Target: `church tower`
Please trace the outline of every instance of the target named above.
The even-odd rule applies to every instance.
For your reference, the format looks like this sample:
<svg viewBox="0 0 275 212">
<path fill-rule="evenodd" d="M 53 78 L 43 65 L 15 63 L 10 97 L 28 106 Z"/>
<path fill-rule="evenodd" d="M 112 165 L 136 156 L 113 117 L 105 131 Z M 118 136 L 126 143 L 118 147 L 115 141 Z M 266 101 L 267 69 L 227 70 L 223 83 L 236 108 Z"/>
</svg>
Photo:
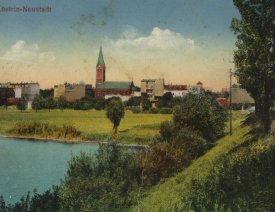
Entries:
<svg viewBox="0 0 275 212">
<path fill-rule="evenodd" d="M 100 49 L 97 63 L 96 68 L 96 85 L 100 83 L 104 83 L 105 81 L 105 70 L 106 66 L 105 65 L 103 55 L 102 48 L 100 45 Z"/>
</svg>

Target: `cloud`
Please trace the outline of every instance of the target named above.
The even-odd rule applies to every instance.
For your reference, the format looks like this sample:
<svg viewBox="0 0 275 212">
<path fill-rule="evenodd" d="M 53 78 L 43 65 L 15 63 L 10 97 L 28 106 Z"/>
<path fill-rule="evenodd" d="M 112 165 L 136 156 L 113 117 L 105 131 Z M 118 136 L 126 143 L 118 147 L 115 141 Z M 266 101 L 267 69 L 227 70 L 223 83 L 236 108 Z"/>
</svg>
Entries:
<svg viewBox="0 0 275 212">
<path fill-rule="evenodd" d="M 51 52 L 41 51 L 39 47 L 36 43 L 29 45 L 24 41 L 23 40 L 19 40 L 13 45 L 11 47 L 1 58 L 1 59 L 26 63 L 31 63 L 46 62 L 53 61 L 55 60 L 55 56 L 53 52 Z"/>
<path fill-rule="evenodd" d="M 155 49 L 160 50 L 165 50 L 182 48 L 183 47 L 194 48 L 195 44 L 194 40 L 190 39 L 191 38 L 186 38 L 181 34 L 173 31 L 169 29 L 163 29 L 156 27 L 152 29 L 151 33 L 147 36 L 142 36 L 138 34 L 136 29 L 132 27 L 127 27 L 125 31 L 121 34 L 121 38 L 117 40 L 112 42 L 115 47 L 117 48 L 130 47 L 141 48 L 145 49 L 146 48 L 154 50 Z"/>
</svg>

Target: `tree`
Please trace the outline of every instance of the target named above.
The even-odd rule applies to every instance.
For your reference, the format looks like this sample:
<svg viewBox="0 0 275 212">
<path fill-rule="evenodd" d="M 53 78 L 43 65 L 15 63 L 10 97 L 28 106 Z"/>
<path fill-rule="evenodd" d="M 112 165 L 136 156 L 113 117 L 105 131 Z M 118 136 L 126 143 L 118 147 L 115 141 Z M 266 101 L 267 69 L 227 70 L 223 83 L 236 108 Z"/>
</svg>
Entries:
<svg viewBox="0 0 275 212">
<path fill-rule="evenodd" d="M 141 171 L 134 153 L 113 143 L 100 145 L 96 155 L 81 152 L 79 156 L 74 156 L 69 162 L 69 167 L 66 175 L 61 187 L 59 194 L 63 211 L 123 211 L 135 203 L 141 176 Z"/>
<path fill-rule="evenodd" d="M 157 107 L 159 108 L 164 107 L 170 107 L 172 106 L 173 96 L 171 92 L 168 92 L 166 93 L 161 97 L 157 103 Z"/>
<path fill-rule="evenodd" d="M 54 97 L 49 97 L 44 99 L 46 108 L 48 108 L 48 109 L 50 113 L 50 110 L 55 108 L 56 104 L 53 98 Z"/>
<path fill-rule="evenodd" d="M 107 106 L 106 116 L 108 117 L 113 124 L 113 136 L 115 137 L 117 134 L 117 130 L 121 120 L 124 116 L 125 112 L 124 106 L 121 100 L 116 99 L 112 99 Z"/>
<path fill-rule="evenodd" d="M 125 102 L 125 106 L 131 106 L 129 107 L 136 106 L 140 106 L 142 99 L 143 98 L 139 96 L 136 96 L 129 98 L 129 100 Z"/>
<path fill-rule="evenodd" d="M 16 106 L 19 111 L 20 109 L 21 113 L 22 111 L 27 109 L 27 100 L 25 96 L 22 96 L 19 100 Z"/>
<path fill-rule="evenodd" d="M 53 97 L 54 95 L 54 89 L 52 88 L 50 89 L 43 89 L 45 90 L 41 89 L 40 90 L 40 96 L 43 98 Z"/>
<path fill-rule="evenodd" d="M 64 97 L 62 96 L 60 96 L 57 101 L 58 108 L 62 110 L 63 113 L 63 109 L 66 107 L 67 103 Z"/>
<path fill-rule="evenodd" d="M 231 24 L 231 28 L 237 36 L 237 41 L 236 43 L 237 49 L 234 53 L 234 60 L 236 68 L 236 76 L 241 86 L 247 90 L 255 100 L 255 106 L 256 114 L 261 121 L 264 127 L 265 133 L 269 132 L 271 124 L 271 117 L 270 112 L 275 91 L 275 14 L 275 2 L 268 0 L 234 0 L 235 6 L 239 9 L 241 16 L 241 20 L 233 19 Z"/>
<path fill-rule="evenodd" d="M 36 110 L 36 111 L 43 108 L 43 98 L 39 95 L 37 93 L 37 96 L 36 94 L 32 103 L 32 108 Z"/>
<path fill-rule="evenodd" d="M 223 135 L 225 126 L 226 116 L 226 111 L 220 106 L 211 93 L 207 92 L 202 93 L 198 94 L 189 93 L 184 99 L 182 103 L 174 108 L 173 119 L 174 124 L 177 131 L 183 128 L 189 128 L 201 134 L 204 139 L 211 143 Z"/>
<path fill-rule="evenodd" d="M 142 107 L 142 110 L 149 110 L 151 108 L 151 104 L 150 100 L 146 97 L 142 97 L 141 103 Z"/>
</svg>

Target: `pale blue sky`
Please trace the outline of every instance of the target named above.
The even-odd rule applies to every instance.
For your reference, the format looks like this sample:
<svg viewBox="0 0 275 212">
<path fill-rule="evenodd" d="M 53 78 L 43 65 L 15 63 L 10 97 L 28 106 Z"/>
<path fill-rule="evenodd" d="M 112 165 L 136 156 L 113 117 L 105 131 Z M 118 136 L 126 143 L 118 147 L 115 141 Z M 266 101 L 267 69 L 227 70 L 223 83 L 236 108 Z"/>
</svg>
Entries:
<svg viewBox="0 0 275 212">
<path fill-rule="evenodd" d="M 107 65 L 107 80 L 127 80 L 132 77 L 137 84 L 143 77 L 152 78 L 165 77 L 168 82 L 187 84 L 191 84 L 199 80 L 204 81 L 205 85 L 215 89 L 226 87 L 227 79 L 226 70 L 232 66 L 228 61 L 232 59 L 235 37 L 229 28 L 232 17 L 238 17 L 238 13 L 231 0 L 96 0 L 0 0 L 0 6 L 27 6 L 31 7 L 46 6 L 52 6 L 52 13 L 0 13 L 0 40 L 1 44 L 0 53 L 0 72 L 1 80 L 28 80 L 39 81 L 42 86 L 48 87 L 55 83 L 61 83 L 65 81 L 76 81 L 83 80 L 88 83 L 94 83 L 95 77 L 95 66 L 100 43 L 103 45 L 103 50 Z M 13 52 L 15 47 L 19 49 L 19 53 Z"/>
</svg>

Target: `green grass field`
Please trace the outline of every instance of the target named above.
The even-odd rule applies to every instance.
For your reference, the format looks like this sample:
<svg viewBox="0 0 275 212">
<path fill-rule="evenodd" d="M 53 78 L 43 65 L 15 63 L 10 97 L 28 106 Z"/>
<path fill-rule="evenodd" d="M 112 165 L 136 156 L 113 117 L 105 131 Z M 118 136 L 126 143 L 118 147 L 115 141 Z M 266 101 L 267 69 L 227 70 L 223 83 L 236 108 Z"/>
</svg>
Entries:
<svg viewBox="0 0 275 212">
<path fill-rule="evenodd" d="M 21 112 L 10 107 L 8 110 L 0 109 L 0 134 L 5 135 L 16 123 L 23 122 L 46 122 L 50 124 L 54 124 L 61 127 L 64 124 L 72 125 L 82 132 L 81 136 L 83 140 L 103 141 L 110 137 L 112 130 L 112 123 L 106 118 L 105 111 L 97 111 L 93 110 L 87 111 L 65 110 L 63 112 L 59 110 L 53 110 L 49 112 L 48 110 L 41 110 L 36 112 L 32 110 Z M 118 140 L 127 143 L 146 144 L 158 133 L 160 124 L 163 121 L 171 119 L 171 115 L 161 114 L 134 114 L 130 111 L 126 111 L 125 116 L 122 120 L 119 129 Z"/>
<path fill-rule="evenodd" d="M 244 169 L 250 170 L 249 164 L 255 165 L 258 160 L 260 164 L 267 161 L 264 167 L 271 162 L 263 158 L 271 158 L 275 150 L 274 137 L 264 139 L 264 138 L 253 140 L 249 133 L 252 129 L 251 126 L 242 126 L 245 115 L 240 113 L 235 112 L 233 118 L 233 132 L 232 136 L 227 135 L 219 140 L 216 146 L 211 149 L 204 155 L 193 162 L 189 167 L 173 177 L 165 180 L 161 183 L 151 189 L 146 197 L 135 207 L 130 210 L 133 211 L 193 211 L 191 204 L 194 199 L 202 205 L 216 204 L 207 197 L 216 194 L 210 192 L 214 192 L 219 183 L 220 178 L 226 169 L 221 161 L 227 161 L 233 167 L 238 165 Z M 249 203 L 253 207 L 258 207 L 262 210 L 254 210 L 256 211 L 270 211 L 261 209 L 265 208 L 269 208 L 271 203 L 270 198 L 274 192 L 275 181 L 265 175 L 264 172 L 255 172 L 256 176 L 262 174 L 261 178 L 266 186 L 259 186 L 255 183 L 248 188 L 244 187 L 240 183 L 240 199 L 244 205 Z M 232 168 L 232 175 L 237 175 Z M 231 191 L 238 189 L 233 186 Z M 210 211 L 205 209 L 197 211 Z M 237 177 L 235 182 L 239 183 L 238 179 Z M 244 183 L 247 180 L 242 179 Z M 218 209 L 214 211 L 223 211 Z M 254 170 L 258 170 L 261 165 L 259 167 Z M 228 130 L 229 123 L 226 129 Z"/>
</svg>

